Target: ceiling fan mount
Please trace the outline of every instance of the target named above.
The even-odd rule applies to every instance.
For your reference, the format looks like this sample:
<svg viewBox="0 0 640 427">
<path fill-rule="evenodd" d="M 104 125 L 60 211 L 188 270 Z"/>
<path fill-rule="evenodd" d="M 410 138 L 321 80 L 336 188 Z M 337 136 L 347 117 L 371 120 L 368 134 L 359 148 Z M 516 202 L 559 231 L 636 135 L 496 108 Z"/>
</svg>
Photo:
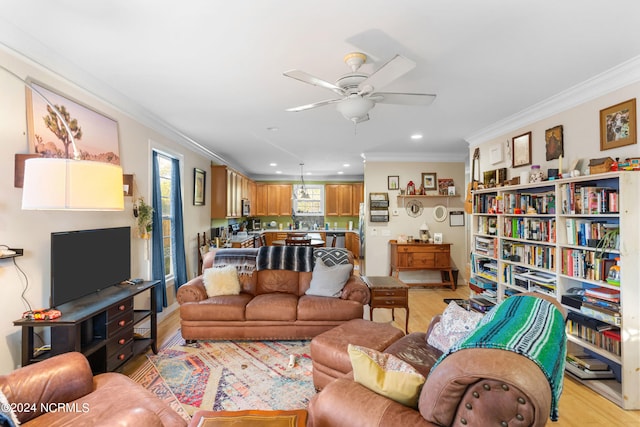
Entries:
<svg viewBox="0 0 640 427">
<path fill-rule="evenodd" d="M 356 124 L 370 119 L 368 113 L 378 103 L 383 103 L 405 105 L 429 105 L 435 98 L 434 94 L 414 93 L 376 92 L 376 90 L 389 84 L 414 68 L 416 63 L 398 54 L 371 74 L 359 71 L 360 67 L 366 62 L 367 56 L 360 52 L 350 52 L 344 58 L 345 63 L 352 71 L 339 77 L 334 84 L 300 70 L 292 70 L 282 73 L 286 76 L 303 82 L 328 89 L 338 94 L 341 98 L 331 99 L 287 109 L 287 111 L 298 112 L 330 104 L 337 103 L 337 110 L 347 119 Z"/>
</svg>

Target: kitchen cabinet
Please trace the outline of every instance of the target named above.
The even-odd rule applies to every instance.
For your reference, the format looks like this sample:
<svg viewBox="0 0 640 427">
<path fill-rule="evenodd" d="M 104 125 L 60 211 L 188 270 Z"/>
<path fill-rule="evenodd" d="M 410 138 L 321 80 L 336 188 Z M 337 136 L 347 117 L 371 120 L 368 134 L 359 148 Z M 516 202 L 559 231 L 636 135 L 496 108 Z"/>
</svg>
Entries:
<svg viewBox="0 0 640 427">
<path fill-rule="evenodd" d="M 253 203 L 251 208 L 252 212 L 252 216 L 267 216 L 267 203 L 268 197 L 267 184 L 261 183 L 256 183 L 255 188 L 256 195 Z"/>
<path fill-rule="evenodd" d="M 291 216 L 292 212 L 292 204 L 291 200 L 292 194 L 292 184 L 267 184 L 267 211 L 266 215 L 271 216 Z"/>
<path fill-rule="evenodd" d="M 363 181 L 358 183 L 352 183 L 352 212 L 353 216 L 359 215 L 360 204 L 364 202 L 364 185 Z"/>
<path fill-rule="evenodd" d="M 354 210 L 354 184 L 325 184 L 325 216 L 353 216 L 358 215 L 358 210 Z"/>
<path fill-rule="evenodd" d="M 291 216 L 292 208 L 291 198 L 292 196 L 292 184 L 278 184 L 256 183 L 255 188 L 255 203 L 252 202 L 251 213 L 252 216 Z"/>
<path fill-rule="evenodd" d="M 252 181 L 236 171 L 223 165 L 212 165 L 211 170 L 212 183 L 211 198 L 212 202 L 211 211 L 211 218 L 237 218 L 242 216 L 242 199 L 246 199 L 250 200 L 250 190 Z"/>
<path fill-rule="evenodd" d="M 353 253 L 355 259 L 358 259 L 360 256 L 360 239 L 358 233 L 354 232 L 345 232 L 345 248 Z"/>
</svg>

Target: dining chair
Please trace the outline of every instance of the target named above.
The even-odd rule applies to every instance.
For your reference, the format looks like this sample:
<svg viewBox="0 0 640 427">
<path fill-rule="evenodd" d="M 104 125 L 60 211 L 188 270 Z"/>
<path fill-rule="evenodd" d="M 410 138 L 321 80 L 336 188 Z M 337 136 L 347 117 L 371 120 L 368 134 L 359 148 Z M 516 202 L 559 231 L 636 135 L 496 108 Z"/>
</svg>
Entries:
<svg viewBox="0 0 640 427">
<path fill-rule="evenodd" d="M 285 241 L 285 245 L 288 246 L 309 246 L 311 243 L 311 239 L 305 238 L 287 238 Z"/>
</svg>

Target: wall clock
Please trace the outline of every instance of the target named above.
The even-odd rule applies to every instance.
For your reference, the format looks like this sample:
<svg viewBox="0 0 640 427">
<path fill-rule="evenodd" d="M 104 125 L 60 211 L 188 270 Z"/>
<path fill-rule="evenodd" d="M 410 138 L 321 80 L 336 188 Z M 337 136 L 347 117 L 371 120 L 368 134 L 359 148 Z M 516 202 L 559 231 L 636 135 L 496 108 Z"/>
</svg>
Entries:
<svg viewBox="0 0 640 427">
<path fill-rule="evenodd" d="M 421 215 L 423 211 L 423 206 L 421 202 L 417 200 L 413 199 L 408 202 L 406 206 L 406 210 L 409 216 L 413 217 L 417 217 Z"/>
</svg>

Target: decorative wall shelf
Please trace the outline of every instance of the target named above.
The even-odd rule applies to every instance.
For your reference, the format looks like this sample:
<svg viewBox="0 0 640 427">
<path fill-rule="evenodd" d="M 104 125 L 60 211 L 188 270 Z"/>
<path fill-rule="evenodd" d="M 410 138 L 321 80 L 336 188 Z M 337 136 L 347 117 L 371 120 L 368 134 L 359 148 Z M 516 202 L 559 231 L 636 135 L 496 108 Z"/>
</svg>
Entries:
<svg viewBox="0 0 640 427">
<path fill-rule="evenodd" d="M 15 252 L 15 254 L 3 255 L 0 256 L 0 260 L 5 259 L 9 259 L 21 256 L 23 256 L 24 252 L 24 249 L 8 248 L 11 250 Z"/>
</svg>

